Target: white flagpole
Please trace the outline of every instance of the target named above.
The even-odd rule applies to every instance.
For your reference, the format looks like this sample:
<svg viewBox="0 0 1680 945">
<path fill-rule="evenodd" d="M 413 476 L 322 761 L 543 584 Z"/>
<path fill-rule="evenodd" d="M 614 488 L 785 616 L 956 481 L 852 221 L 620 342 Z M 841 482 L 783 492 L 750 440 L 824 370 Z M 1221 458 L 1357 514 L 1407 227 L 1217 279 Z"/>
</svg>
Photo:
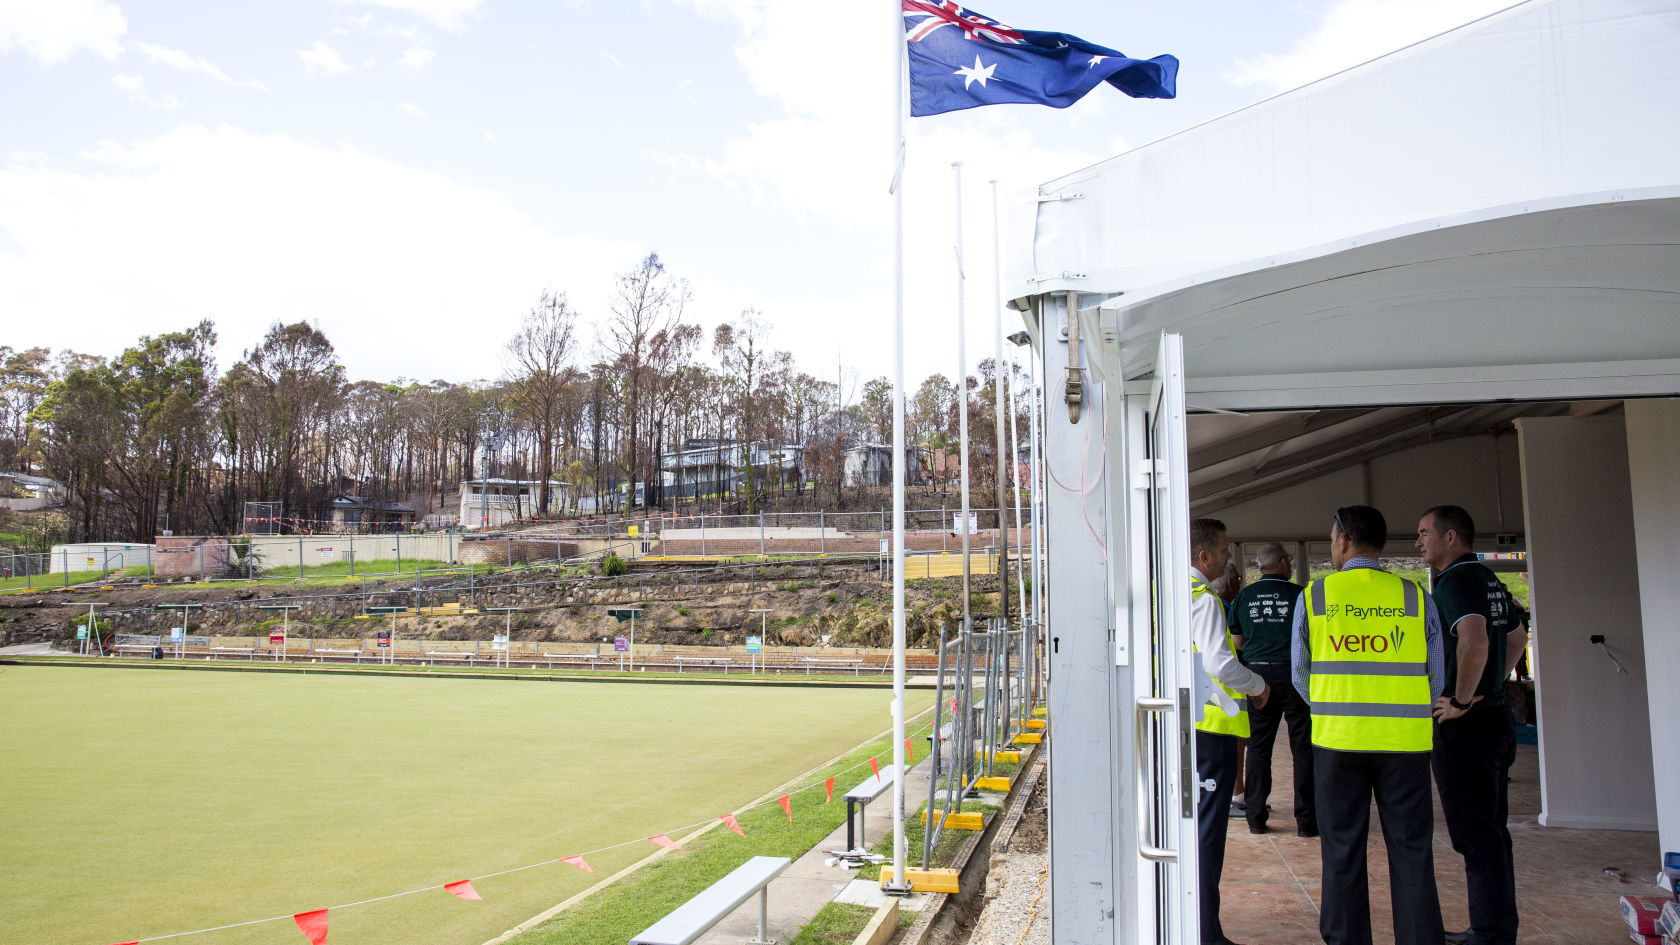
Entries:
<svg viewBox="0 0 1680 945">
<path fill-rule="evenodd" d="M 968 424 L 966 374 L 966 317 L 964 295 L 964 268 L 963 247 L 961 161 L 952 163 L 955 188 L 956 320 L 956 365 L 957 409 L 959 420 L 960 523 L 962 558 L 962 579 L 963 623 L 965 631 L 973 629 L 970 608 L 971 569 L 969 431 Z"/>
<path fill-rule="evenodd" d="M 907 48 L 901 0 L 893 4 L 893 40 L 896 58 L 893 110 L 896 141 L 895 170 L 893 179 L 894 215 L 893 269 L 894 273 L 893 380 L 893 633 L 894 693 L 892 711 L 894 779 L 893 792 L 893 882 L 883 885 L 883 890 L 902 895 L 911 891 L 907 876 L 907 842 L 905 834 L 905 673 L 905 491 L 907 471 L 905 449 L 904 306 L 904 217 L 903 180 L 907 141 L 905 115 Z"/>
<path fill-rule="evenodd" d="M 1017 609 L 1024 629 L 1030 619 L 1025 587 L 1026 571 L 1020 552 L 1023 540 L 1018 438 L 1013 371 L 1015 360 L 1012 356 L 1006 370 L 1002 359 L 1004 334 L 1001 277 L 1001 235 L 997 179 L 991 179 L 994 240 L 994 307 L 997 313 L 999 400 L 1000 415 L 1006 404 L 1009 441 L 1010 477 L 1014 490 L 1014 513 L 1016 557 Z M 1007 379 L 1010 396 L 1004 396 L 1004 384 Z M 1002 553 L 1008 554 L 1007 546 Z"/>
</svg>

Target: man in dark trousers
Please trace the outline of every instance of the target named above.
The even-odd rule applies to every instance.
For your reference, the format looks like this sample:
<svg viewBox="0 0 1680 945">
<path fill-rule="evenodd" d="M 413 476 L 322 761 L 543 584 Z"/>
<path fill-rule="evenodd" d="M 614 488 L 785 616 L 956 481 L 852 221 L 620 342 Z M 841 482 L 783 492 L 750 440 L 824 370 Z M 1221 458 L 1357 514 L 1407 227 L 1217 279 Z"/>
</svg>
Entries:
<svg viewBox="0 0 1680 945">
<path fill-rule="evenodd" d="M 1251 696 L 1254 706 L 1264 706 L 1271 691 L 1265 680 L 1238 662 L 1227 625 L 1224 602 L 1210 589 L 1210 581 L 1223 575 L 1231 557 L 1226 529 L 1217 519 L 1198 519 L 1191 522 L 1190 537 L 1192 560 L 1189 619 L 1193 647 L 1200 656 L 1201 667 L 1221 693 L 1201 707 L 1202 718 L 1195 723 L 1195 750 L 1198 783 L 1213 782 L 1213 791 L 1201 790 L 1198 800 L 1198 884 L 1202 945 L 1232 945 L 1221 926 L 1219 886 L 1222 876 L 1231 800 L 1238 767 L 1237 748 L 1250 731 L 1244 695 Z"/>
<path fill-rule="evenodd" d="M 1349 506 L 1336 510 L 1330 533 L 1331 557 L 1338 570 L 1312 582 L 1297 601 L 1292 634 L 1292 682 L 1311 708 L 1315 787 L 1322 862 L 1320 932 L 1327 945 L 1372 945 L 1367 848 L 1370 806 L 1374 797 L 1388 854 L 1396 945 L 1444 945 L 1432 856 L 1433 815 L 1429 763 L 1433 734 L 1431 711 L 1441 689 L 1444 672 L 1439 617 L 1432 599 L 1415 583 L 1384 571 L 1377 560 L 1388 537 L 1383 514 L 1369 506 Z"/>
<path fill-rule="evenodd" d="M 1242 638 L 1241 661 L 1261 676 L 1272 688 L 1273 696 L 1264 707 L 1252 706 L 1245 775 L 1245 808 L 1250 833 L 1267 833 L 1268 800 L 1272 787 L 1272 753 L 1279 726 L 1286 719 L 1293 763 L 1294 811 L 1298 836 L 1315 838 L 1319 834 L 1315 810 L 1309 709 L 1290 683 L 1290 649 L 1295 603 L 1304 588 L 1290 580 L 1292 560 L 1281 544 L 1271 541 L 1261 546 L 1256 557 L 1261 578 L 1239 590 L 1229 609 L 1231 633 Z"/>
<path fill-rule="evenodd" d="M 1435 575 L 1433 595 L 1439 608 L 1446 637 L 1444 691 L 1435 705 L 1436 724 L 1432 764 L 1453 849 L 1465 858 L 1470 929 L 1446 936 L 1452 945 L 1514 945 L 1518 929 L 1511 838 L 1507 827 L 1509 771 L 1517 753 L 1513 717 L 1505 698 L 1504 679 L 1509 670 L 1508 637 L 1520 646 L 1525 638 L 1515 604 L 1500 579 L 1473 554 L 1474 521 L 1462 507 L 1444 504 L 1427 510 L 1419 521 L 1416 545 Z"/>
</svg>

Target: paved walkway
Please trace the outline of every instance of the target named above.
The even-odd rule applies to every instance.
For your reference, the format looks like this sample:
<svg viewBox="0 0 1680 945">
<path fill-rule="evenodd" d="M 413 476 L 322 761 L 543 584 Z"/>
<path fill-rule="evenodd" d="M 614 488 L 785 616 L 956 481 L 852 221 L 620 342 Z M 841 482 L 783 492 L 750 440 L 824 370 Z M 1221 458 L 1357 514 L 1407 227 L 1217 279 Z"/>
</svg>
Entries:
<svg viewBox="0 0 1680 945">
<path fill-rule="evenodd" d="M 834 832 L 801 857 L 769 885 L 767 938 L 786 943 L 827 904 L 846 893 L 847 901 L 857 901 L 859 890 L 849 890 L 857 871 L 832 862 L 834 852 L 846 847 L 846 827 L 842 823 Z M 699 939 L 697 945 L 738 945 L 757 936 L 757 900 L 755 896 Z M 890 790 L 866 807 L 863 846 L 867 849 L 891 832 L 892 795 Z M 907 817 L 926 800 L 928 788 L 928 764 L 925 758 L 911 768 L 905 781 Z M 901 900 L 901 908 L 919 912 L 931 896 L 918 893 Z M 835 804 L 843 804 L 842 795 L 856 786 L 862 779 L 850 784 L 836 783 Z M 859 881 L 860 885 L 873 888 L 879 897 L 878 884 Z M 919 862 L 919 850 L 912 852 L 911 862 Z"/>
</svg>

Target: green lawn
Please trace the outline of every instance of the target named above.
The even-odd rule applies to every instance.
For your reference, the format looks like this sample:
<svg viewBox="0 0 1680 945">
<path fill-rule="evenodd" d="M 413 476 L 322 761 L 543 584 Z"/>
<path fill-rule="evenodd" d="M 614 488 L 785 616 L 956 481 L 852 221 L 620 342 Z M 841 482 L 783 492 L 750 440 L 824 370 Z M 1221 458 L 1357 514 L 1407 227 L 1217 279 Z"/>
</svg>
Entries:
<svg viewBox="0 0 1680 945">
<path fill-rule="evenodd" d="M 45 945 L 121 941 L 268 918 L 412 890 L 588 851 L 600 879 L 653 850 L 639 838 L 710 821 L 832 758 L 886 727 L 885 692 L 870 690 L 501 681 L 88 669 L 12 665 L 0 676 L 0 860 L 9 866 L 4 940 Z M 420 942 L 476 945 L 588 886 L 592 877 L 557 863 L 474 882 L 485 902 L 462 902 L 437 889 L 332 912 L 332 943 Z M 183 938 L 197 945 L 301 942 L 289 919 Z M 932 694 L 912 692 L 911 711 L 926 707 Z"/>
<path fill-rule="evenodd" d="M 0 578 L 0 589 L 48 588 L 94 582 L 106 577 L 106 572 L 99 569 L 70 572 L 67 579 L 65 573 L 38 574 L 26 576 L 21 575 L 8 578 Z M 124 568 L 113 568 L 108 575 L 111 580 L 126 579 L 145 575 L 147 569 L 143 566 Z"/>
</svg>

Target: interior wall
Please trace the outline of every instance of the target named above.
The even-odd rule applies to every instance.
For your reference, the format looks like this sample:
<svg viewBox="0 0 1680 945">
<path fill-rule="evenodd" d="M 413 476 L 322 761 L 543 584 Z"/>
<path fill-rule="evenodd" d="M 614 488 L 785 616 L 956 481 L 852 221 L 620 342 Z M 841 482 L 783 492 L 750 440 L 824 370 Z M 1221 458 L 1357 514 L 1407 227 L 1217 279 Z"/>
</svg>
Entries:
<svg viewBox="0 0 1680 945">
<path fill-rule="evenodd" d="M 1425 509 L 1438 504 L 1461 504 L 1475 519 L 1479 535 L 1478 550 L 1495 551 L 1494 535 L 1501 531 L 1519 534 L 1518 543 L 1512 550 L 1522 550 L 1523 519 L 1521 473 L 1516 436 L 1483 436 L 1456 438 L 1413 447 L 1301 483 L 1260 498 L 1204 512 L 1225 521 L 1233 538 L 1242 541 L 1326 539 L 1333 510 L 1342 505 L 1371 504 L 1385 513 L 1392 537 L 1386 552 L 1401 555 L 1410 551 L 1418 518 Z"/>
<path fill-rule="evenodd" d="M 1622 417 L 1524 419 L 1518 422 L 1530 569 L 1543 826 L 1654 830 L 1656 811 L 1639 576 L 1635 548 L 1628 440 Z M 1601 633 L 1610 654 L 1591 642 Z"/>
<path fill-rule="evenodd" d="M 1660 849 L 1680 851 L 1680 714 L 1671 697 L 1680 674 L 1680 560 L 1680 398 L 1630 401 L 1625 405 L 1631 494 L 1644 640 L 1644 652 Z"/>
</svg>

